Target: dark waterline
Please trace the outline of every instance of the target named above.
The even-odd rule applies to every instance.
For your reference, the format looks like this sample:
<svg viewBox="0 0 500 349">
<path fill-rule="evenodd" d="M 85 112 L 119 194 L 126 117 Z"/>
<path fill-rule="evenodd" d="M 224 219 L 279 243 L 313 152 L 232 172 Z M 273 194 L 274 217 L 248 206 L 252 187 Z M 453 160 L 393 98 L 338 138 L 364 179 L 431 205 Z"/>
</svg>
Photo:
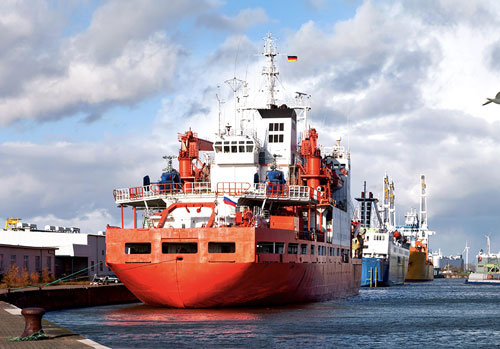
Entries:
<svg viewBox="0 0 500 349">
<path fill-rule="evenodd" d="M 392 288 L 361 289 L 359 296 L 350 299 L 274 308 L 207 309 L 203 310 L 183 309 L 160 309 L 138 304 L 75 309 L 47 313 L 45 318 L 104 345 L 114 348 L 194 348 L 228 347 L 232 348 L 357 347 L 385 348 L 390 347 L 495 347 L 500 345 L 500 286 L 466 285 L 462 279 L 438 279 L 431 283 L 411 284 Z"/>
</svg>

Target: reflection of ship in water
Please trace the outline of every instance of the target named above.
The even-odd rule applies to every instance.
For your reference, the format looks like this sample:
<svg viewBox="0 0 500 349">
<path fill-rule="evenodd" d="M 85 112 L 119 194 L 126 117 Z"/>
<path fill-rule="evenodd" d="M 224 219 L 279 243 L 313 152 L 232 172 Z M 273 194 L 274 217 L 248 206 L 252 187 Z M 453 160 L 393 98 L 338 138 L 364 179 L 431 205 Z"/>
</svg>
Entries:
<svg viewBox="0 0 500 349">
<path fill-rule="evenodd" d="M 168 323 L 177 324 L 189 322 L 231 321 L 260 321 L 264 316 L 270 312 L 269 308 L 224 308 L 202 309 L 184 309 L 172 308 L 168 309 L 149 306 L 144 304 L 137 304 L 135 305 L 122 306 L 104 314 L 103 318 L 103 322 L 108 326 L 118 325 L 123 326 L 136 326 L 140 322 L 142 326 L 148 324 L 157 325 L 160 323 Z M 297 308 L 301 305 L 293 305 Z M 284 305 L 283 309 L 288 309 Z"/>
<path fill-rule="evenodd" d="M 351 238 L 350 153 L 338 142 L 331 147 L 321 147 L 318 142 L 318 131 L 306 127 L 308 106 L 302 93 L 298 93 L 293 107 L 277 106 L 275 84 L 278 73 L 274 60 L 278 52 L 274 41 L 269 35 L 265 40 L 264 56 L 266 64 L 262 73 L 266 79 L 266 103 L 257 108 L 246 105 L 246 92 L 235 100 L 236 108 L 226 127 L 219 126 L 214 142 L 204 141 L 190 130 L 180 136 L 179 169 L 165 174 L 159 182 L 151 182 L 147 176 L 142 186 L 114 190 L 114 197 L 122 212 L 122 227 L 109 227 L 107 231 L 107 263 L 120 279 L 140 300 L 149 305 L 188 308 L 278 304 L 318 301 L 355 295 L 360 291 L 361 259 L 351 258 Z M 135 228 L 123 228 L 123 209 L 133 207 Z M 137 210 L 144 211 L 144 225 L 137 228 L 136 219 Z M 200 151 L 212 151 L 210 159 L 203 163 L 199 160 Z"/>
<path fill-rule="evenodd" d="M 466 282 L 470 284 L 481 284 L 500 285 L 500 253 L 491 253 L 490 235 L 486 235 L 488 247 L 488 252 L 486 253 L 481 249 L 476 258 L 477 262 L 476 271 L 470 274 Z"/>
<path fill-rule="evenodd" d="M 409 252 L 408 247 L 400 233 L 395 228 L 395 197 L 394 184 L 387 175 L 384 178 L 384 199 L 382 203 L 370 193 L 366 193 L 366 181 L 361 197 L 356 199 L 359 203 L 359 209 L 358 207 L 360 227 L 359 231 L 363 240 L 362 259 L 362 273 L 361 286 L 388 286 L 402 284 L 404 283 L 407 270 Z"/>
<path fill-rule="evenodd" d="M 410 251 L 406 281 L 413 282 L 428 281 L 432 281 L 434 277 L 432 258 L 429 254 L 428 245 L 428 237 L 435 233 L 427 229 L 427 213 L 426 190 L 425 176 L 421 174 L 420 214 L 417 214 L 416 209 L 412 208 L 405 217 L 405 225 L 396 228 L 410 241 Z"/>
</svg>

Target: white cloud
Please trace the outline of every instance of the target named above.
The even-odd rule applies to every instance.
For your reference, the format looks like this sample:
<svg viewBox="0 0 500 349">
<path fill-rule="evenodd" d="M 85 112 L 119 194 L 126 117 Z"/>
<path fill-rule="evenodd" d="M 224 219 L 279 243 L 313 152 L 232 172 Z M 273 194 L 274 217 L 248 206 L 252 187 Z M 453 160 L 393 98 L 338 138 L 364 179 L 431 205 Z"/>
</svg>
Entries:
<svg viewBox="0 0 500 349">
<path fill-rule="evenodd" d="M 246 8 L 248 9 L 243 9 L 234 17 L 224 15 L 217 13 L 209 13 L 201 15 L 196 22 L 200 25 L 217 30 L 243 32 L 248 28 L 256 25 L 268 22 L 269 20 L 265 10 L 261 8 L 254 8 L 256 9 Z"/>
<path fill-rule="evenodd" d="M 119 219 L 119 211 L 115 206 L 112 194 L 113 189 L 141 185 L 143 176 L 149 172 L 155 177 L 159 177 L 162 165 L 162 150 L 154 139 L 146 140 L 140 139 L 116 137 L 98 143 L 68 142 L 41 144 L 14 142 L 0 144 L 0 165 L 3 170 L 0 174 L 0 195 L 5 199 L 0 201 L 0 217 L 21 217 L 28 222 L 36 217 L 55 217 L 55 220 L 67 222 L 66 225 L 76 226 L 71 221 L 86 221 L 89 228 L 103 230 L 106 224 L 116 224 Z M 96 222 L 87 222 L 88 215 L 101 217 Z M 49 219 L 43 222 L 41 218 L 36 222 L 53 225 Z M 102 227 L 98 228 L 105 220 L 109 220 Z"/>
<path fill-rule="evenodd" d="M 4 30 L 0 38 L 0 44 L 4 50 L 0 57 L 0 123 L 3 127 L 21 119 L 55 120 L 82 112 L 92 119 L 98 118 L 100 113 L 112 106 L 121 105 L 130 106 L 171 86 L 182 49 L 165 35 L 165 28 L 173 27 L 183 19 L 214 7 L 208 2 L 183 1 L 174 3 L 150 1 L 145 2 L 127 1 L 108 1 L 95 11 L 88 29 L 72 37 L 63 38 L 60 24 L 63 15 L 52 9 L 43 1 L 39 1 L 33 10 L 24 2 L 8 4 L 0 18 L 0 25 Z"/>
</svg>

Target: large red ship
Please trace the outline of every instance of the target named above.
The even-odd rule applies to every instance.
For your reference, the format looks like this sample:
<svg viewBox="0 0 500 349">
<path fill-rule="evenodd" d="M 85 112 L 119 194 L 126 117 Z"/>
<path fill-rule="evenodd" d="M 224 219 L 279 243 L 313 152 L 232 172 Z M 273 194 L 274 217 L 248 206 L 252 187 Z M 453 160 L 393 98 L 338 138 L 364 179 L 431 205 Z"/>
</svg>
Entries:
<svg viewBox="0 0 500 349">
<path fill-rule="evenodd" d="M 350 154 L 339 142 L 330 147 L 319 147 L 318 132 L 313 128 L 306 127 L 309 107 L 304 101 L 305 94 L 297 93 L 294 107 L 277 106 L 274 85 L 278 72 L 274 63 L 278 51 L 270 35 L 265 38 L 264 54 L 266 62 L 263 72 L 266 80 L 266 103 L 259 108 L 249 107 L 241 97 L 232 122 L 222 129 L 220 125 L 214 142 L 203 140 L 190 130 L 179 136 L 180 146 L 178 171 L 169 166 L 156 183 L 145 176 L 142 186 L 114 190 L 115 202 L 121 207 L 122 227 L 108 227 L 106 234 L 107 264 L 132 293 L 145 303 L 156 306 L 191 308 L 250 305 L 272 305 L 326 300 L 355 295 L 359 292 L 362 260 L 352 257 L 352 208 L 350 192 Z M 133 210 L 133 228 L 124 228 L 124 208 Z M 209 152 L 213 155 L 205 162 L 201 161 L 201 152 Z M 144 218 L 140 228 L 137 223 L 138 210 Z"/>
</svg>

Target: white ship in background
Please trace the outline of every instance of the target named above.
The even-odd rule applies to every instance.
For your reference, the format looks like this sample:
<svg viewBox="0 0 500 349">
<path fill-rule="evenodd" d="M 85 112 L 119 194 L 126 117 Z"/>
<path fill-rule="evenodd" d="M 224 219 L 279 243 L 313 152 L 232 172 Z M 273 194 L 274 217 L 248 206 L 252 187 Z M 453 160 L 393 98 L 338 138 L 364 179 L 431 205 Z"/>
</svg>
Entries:
<svg viewBox="0 0 500 349">
<path fill-rule="evenodd" d="M 363 238 L 362 267 L 362 275 L 361 286 L 387 286 L 403 284 L 405 280 L 407 270 L 409 255 L 408 244 L 406 244 L 402 236 L 395 228 L 396 217 L 395 202 L 395 193 L 394 182 L 385 174 L 383 185 L 384 191 L 384 202 L 380 204 L 377 198 L 374 198 L 372 193 L 366 193 L 366 181 L 361 197 L 356 199 L 360 204 L 359 208 L 360 216 L 360 231 Z"/>
<path fill-rule="evenodd" d="M 489 234 L 484 236 L 487 238 L 487 245 L 488 250 L 487 253 L 481 249 L 476 257 L 477 262 L 476 271 L 470 274 L 466 283 L 471 284 L 479 284 L 500 285 L 500 252 L 496 253 L 491 253 L 491 243 Z"/>
</svg>

